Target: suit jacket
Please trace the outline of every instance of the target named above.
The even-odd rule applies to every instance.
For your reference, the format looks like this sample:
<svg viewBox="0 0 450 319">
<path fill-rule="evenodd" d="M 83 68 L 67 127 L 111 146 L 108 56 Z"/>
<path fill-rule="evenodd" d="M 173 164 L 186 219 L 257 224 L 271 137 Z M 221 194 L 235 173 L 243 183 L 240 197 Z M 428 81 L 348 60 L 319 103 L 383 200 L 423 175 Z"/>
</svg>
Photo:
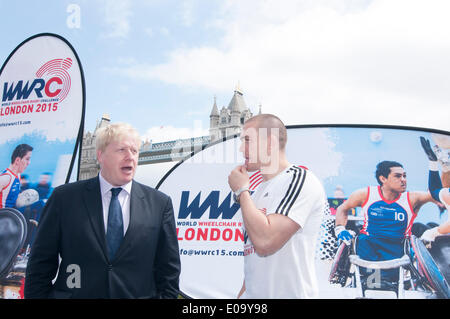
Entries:
<svg viewBox="0 0 450 319">
<path fill-rule="evenodd" d="M 45 206 L 27 267 L 25 283 L 24 298 L 176 298 L 179 290 L 180 260 L 171 198 L 161 192 L 133 181 L 130 196 L 130 223 L 123 240 L 113 260 L 109 260 L 104 226 L 99 177 L 87 180 L 63 185 L 55 189 Z M 56 281 L 52 285 L 52 279 L 57 275 Z"/>
</svg>

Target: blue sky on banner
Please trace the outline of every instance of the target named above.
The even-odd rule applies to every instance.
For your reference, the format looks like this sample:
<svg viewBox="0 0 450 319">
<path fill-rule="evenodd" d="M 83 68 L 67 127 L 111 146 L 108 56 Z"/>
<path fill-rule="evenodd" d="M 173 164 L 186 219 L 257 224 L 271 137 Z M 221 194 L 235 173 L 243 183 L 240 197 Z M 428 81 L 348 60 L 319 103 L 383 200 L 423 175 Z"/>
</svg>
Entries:
<svg viewBox="0 0 450 319">
<path fill-rule="evenodd" d="M 158 141 L 185 136 L 207 134 L 210 110 L 216 95 L 219 108 L 227 105 L 238 82 L 251 109 L 256 114 L 260 103 L 264 112 L 276 113 L 288 124 L 343 123 L 407 125 L 449 130 L 450 106 L 450 62 L 450 21 L 448 17 L 450 2 L 443 0 L 354 0 L 350 1 L 330 0 L 239 1 L 235 0 L 114 0 L 74 0 L 14 1 L 0 0 L 0 63 L 4 62 L 12 50 L 27 37 L 43 32 L 59 33 L 72 44 L 80 57 L 86 80 L 86 129 L 92 130 L 103 113 L 108 113 L 114 121 L 124 121 L 133 124 L 143 136 Z"/>
</svg>

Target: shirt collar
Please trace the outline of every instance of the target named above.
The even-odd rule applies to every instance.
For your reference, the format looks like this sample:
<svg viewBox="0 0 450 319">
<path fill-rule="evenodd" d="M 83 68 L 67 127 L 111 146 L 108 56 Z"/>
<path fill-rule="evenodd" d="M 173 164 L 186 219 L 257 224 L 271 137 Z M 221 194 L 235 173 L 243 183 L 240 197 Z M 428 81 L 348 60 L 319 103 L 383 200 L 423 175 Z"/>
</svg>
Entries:
<svg viewBox="0 0 450 319">
<path fill-rule="evenodd" d="M 116 188 L 117 186 L 114 186 L 107 181 L 101 174 L 101 171 L 99 174 L 100 188 L 102 196 L 109 192 L 112 188 Z M 119 186 L 118 187 L 120 187 L 128 193 L 129 196 L 131 193 L 132 180 L 126 184 Z"/>
</svg>

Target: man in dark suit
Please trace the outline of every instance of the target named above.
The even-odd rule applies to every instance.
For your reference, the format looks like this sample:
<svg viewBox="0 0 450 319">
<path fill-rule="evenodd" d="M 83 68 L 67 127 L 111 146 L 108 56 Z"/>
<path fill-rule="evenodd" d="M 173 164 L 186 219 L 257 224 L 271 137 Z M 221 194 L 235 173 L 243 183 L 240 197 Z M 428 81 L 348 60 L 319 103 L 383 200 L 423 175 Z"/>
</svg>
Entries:
<svg viewBox="0 0 450 319">
<path fill-rule="evenodd" d="M 56 188 L 45 206 L 27 268 L 25 284 L 25 298 L 177 298 L 180 270 L 179 252 L 171 199 L 167 195 L 133 180 L 138 160 L 140 137 L 130 125 L 118 123 L 97 130 L 96 144 L 97 156 L 101 168 L 99 176 L 88 180 L 67 184 Z M 57 273 L 56 282 L 52 282 Z"/>
</svg>

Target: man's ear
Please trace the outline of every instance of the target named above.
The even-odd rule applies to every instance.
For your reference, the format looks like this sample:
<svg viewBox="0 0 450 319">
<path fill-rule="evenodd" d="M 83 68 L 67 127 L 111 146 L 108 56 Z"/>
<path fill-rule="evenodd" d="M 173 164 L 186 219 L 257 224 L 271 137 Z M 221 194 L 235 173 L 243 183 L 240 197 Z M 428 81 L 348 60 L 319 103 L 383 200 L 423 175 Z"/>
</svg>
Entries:
<svg viewBox="0 0 450 319">
<path fill-rule="evenodd" d="M 102 163 L 103 159 L 103 154 L 101 150 L 98 150 L 96 151 L 97 155 L 97 161 L 100 163 Z"/>
<path fill-rule="evenodd" d="M 385 176 L 381 175 L 380 174 L 379 179 L 383 185 L 387 180 L 387 178 Z"/>
<path fill-rule="evenodd" d="M 13 162 L 12 164 L 14 165 L 18 165 L 18 164 L 21 159 L 20 157 L 16 157 Z"/>
<path fill-rule="evenodd" d="M 277 128 L 271 128 L 270 131 L 270 137 L 268 141 L 268 149 L 269 155 L 276 154 L 278 154 L 280 150 L 279 139 L 279 129 Z"/>
<path fill-rule="evenodd" d="M 273 146 L 275 146 L 274 140 L 274 136 L 271 134 L 270 134 L 268 139 L 267 140 L 267 152 L 268 156 L 270 156 L 276 151 L 273 148 Z"/>
</svg>

